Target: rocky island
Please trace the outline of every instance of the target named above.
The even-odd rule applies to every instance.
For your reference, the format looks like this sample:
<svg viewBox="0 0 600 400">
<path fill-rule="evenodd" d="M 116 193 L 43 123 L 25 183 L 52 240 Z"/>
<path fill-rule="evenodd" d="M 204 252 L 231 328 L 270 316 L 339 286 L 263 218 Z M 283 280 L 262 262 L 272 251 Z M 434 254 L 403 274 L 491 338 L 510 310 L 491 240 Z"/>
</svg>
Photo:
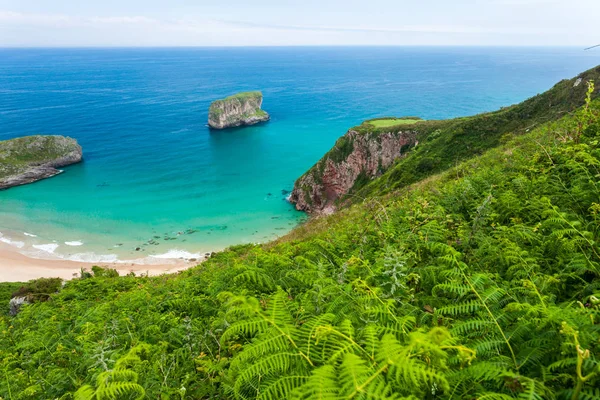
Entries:
<svg viewBox="0 0 600 400">
<path fill-rule="evenodd" d="M 214 101 L 210 106 L 208 123 L 211 128 L 216 129 L 224 129 L 233 127 L 253 125 L 262 122 L 268 121 L 270 117 L 268 113 L 261 109 L 263 98 L 261 91 L 254 91 L 252 92 L 244 92 L 233 95 L 223 99 Z"/>
<path fill-rule="evenodd" d="M 4 141 L 0 141 L 0 190 L 16 186 L 30 183 L 57 175 L 61 172 L 57 168 L 80 162 L 82 158 L 82 149 L 75 139 L 67 137 L 53 135 L 49 136 L 41 135 L 34 135 Z"/>
</svg>

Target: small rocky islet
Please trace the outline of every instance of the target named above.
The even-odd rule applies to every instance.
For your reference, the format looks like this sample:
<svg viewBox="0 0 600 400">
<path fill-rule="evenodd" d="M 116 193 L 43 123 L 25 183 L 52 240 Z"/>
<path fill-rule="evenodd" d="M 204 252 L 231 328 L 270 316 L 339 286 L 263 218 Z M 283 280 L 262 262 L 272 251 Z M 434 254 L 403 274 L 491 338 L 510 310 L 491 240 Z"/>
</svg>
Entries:
<svg viewBox="0 0 600 400">
<path fill-rule="evenodd" d="M 224 129 L 236 127 L 254 125 L 259 123 L 268 121 L 270 118 L 269 114 L 262 109 L 263 96 L 260 91 L 255 91 L 251 92 L 243 92 L 212 102 L 209 109 L 208 126 L 213 129 Z"/>
<path fill-rule="evenodd" d="M 54 176 L 62 172 L 58 168 L 81 162 L 83 158 L 81 147 L 74 138 L 57 135 L 33 135 L 0 141 L 0 190 L 31 183 Z M 264 95 L 259 91 L 241 92 L 223 99 L 214 101 L 210 106 L 208 123 L 211 129 L 222 129 L 252 125 L 270 120 L 269 114 L 261 109 Z M 98 187 L 109 186 L 107 182 L 102 182 Z"/>
<path fill-rule="evenodd" d="M 31 183 L 36 181 L 54 176 L 62 172 L 58 168 L 77 163 L 82 161 L 82 149 L 75 139 L 56 135 L 33 135 L 8 140 L 0 141 L 0 190 Z"/>
</svg>

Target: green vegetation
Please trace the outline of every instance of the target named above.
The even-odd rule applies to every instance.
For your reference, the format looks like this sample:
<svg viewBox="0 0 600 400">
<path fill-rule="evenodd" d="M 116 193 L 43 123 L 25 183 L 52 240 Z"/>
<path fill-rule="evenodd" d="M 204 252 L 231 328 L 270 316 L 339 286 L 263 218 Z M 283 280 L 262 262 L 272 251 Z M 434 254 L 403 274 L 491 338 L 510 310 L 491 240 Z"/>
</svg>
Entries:
<svg viewBox="0 0 600 400">
<path fill-rule="evenodd" d="M 6 399 L 190 399 L 213 398 L 259 399 L 594 399 L 600 397 L 600 103 L 591 101 L 590 89 L 586 104 L 575 113 L 539 126 L 525 134 L 505 136 L 499 146 L 409 186 L 392 189 L 393 175 L 387 175 L 388 193 L 370 197 L 334 215 L 310 221 L 278 241 L 264 245 L 235 246 L 178 275 L 155 277 L 116 277 L 100 270 L 69 282 L 48 300 L 25 306 L 17 316 L 0 318 L 0 396 Z"/>
<path fill-rule="evenodd" d="M 256 99 L 262 99 L 263 96 L 261 91 L 251 91 L 249 92 L 241 92 L 231 96 L 226 97 L 225 100 L 237 99 L 241 100 Z"/>
<path fill-rule="evenodd" d="M 261 109 L 260 109 L 255 112 L 254 116 L 259 117 L 264 117 L 268 116 L 268 113 Z"/>
<path fill-rule="evenodd" d="M 243 92 L 235 94 L 236 95 L 229 96 L 223 99 L 216 100 L 212 102 L 210 107 L 211 111 L 220 107 L 224 106 L 227 102 L 236 101 L 244 102 L 253 101 L 260 103 L 262 100 L 263 94 L 259 91 L 254 91 L 250 92 Z"/>
<path fill-rule="evenodd" d="M 233 127 L 242 125 L 256 123 L 256 121 L 252 121 L 253 118 L 265 120 L 268 120 L 268 114 L 261 109 L 262 99 L 262 93 L 258 91 L 252 92 L 244 92 L 233 95 L 223 99 L 212 102 L 209 109 L 209 125 L 214 128 L 221 129 L 229 127 Z"/>
<path fill-rule="evenodd" d="M 0 179 L 21 173 L 26 170 L 32 165 L 38 165 L 54 161 L 62 157 L 68 156 L 71 152 L 81 152 L 81 149 L 75 140 L 59 136 L 49 136 L 35 135 L 12 139 L 10 140 L 0 141 Z"/>
<path fill-rule="evenodd" d="M 376 128 L 381 128 L 397 126 L 406 125 L 412 125 L 422 120 L 417 117 L 404 117 L 402 118 L 388 118 L 374 119 L 366 121 L 365 123 L 371 125 Z"/>
<path fill-rule="evenodd" d="M 353 196 L 348 199 L 340 199 L 341 204 L 347 200 L 352 202 L 375 195 L 381 195 L 400 189 L 434 174 L 448 169 L 467 159 L 483 154 L 484 152 L 501 144 L 503 138 L 526 133 L 543 124 L 560 118 L 583 105 L 587 88 L 583 82 L 590 81 L 600 82 L 600 65 L 569 80 L 563 80 L 547 91 L 518 104 L 493 112 L 467 117 L 438 121 L 422 121 L 410 127 L 418 133 L 419 145 L 411 150 L 408 157 L 401 159 L 380 178 L 362 187 L 357 187 Z M 374 128 L 369 122 L 352 129 L 364 134 L 375 135 L 388 132 L 391 128 Z M 600 96 L 600 88 L 596 87 L 591 98 Z M 406 129 L 406 126 L 398 126 L 398 130 Z"/>
</svg>

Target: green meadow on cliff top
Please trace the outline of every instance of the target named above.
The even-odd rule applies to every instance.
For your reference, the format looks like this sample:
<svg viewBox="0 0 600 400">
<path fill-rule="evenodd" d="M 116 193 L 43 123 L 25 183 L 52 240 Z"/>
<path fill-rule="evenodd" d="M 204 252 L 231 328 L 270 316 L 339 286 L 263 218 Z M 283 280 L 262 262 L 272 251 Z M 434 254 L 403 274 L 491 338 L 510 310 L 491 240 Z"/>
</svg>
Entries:
<svg viewBox="0 0 600 400">
<path fill-rule="evenodd" d="M 373 119 L 365 122 L 377 128 L 388 127 L 413 124 L 422 120 L 420 118 L 412 117 L 406 117 L 402 118 L 387 118 Z"/>
<path fill-rule="evenodd" d="M 428 156 L 414 151 L 402 162 L 409 167 L 412 156 L 418 161 L 402 175 L 395 167 L 363 188 L 363 200 L 331 216 L 311 220 L 287 236 L 266 245 L 235 246 L 182 273 L 158 277 L 118 277 L 100 269 L 68 282 L 47 300 L 25 306 L 17 316 L 0 318 L 0 397 L 7 399 L 197 399 L 201 398 L 272 399 L 599 399 L 600 393 L 600 103 L 589 89 L 586 103 L 576 111 L 549 115 L 548 104 L 524 103 L 499 112 L 452 122 L 452 137 L 432 136 L 429 152 L 440 158 L 443 146 L 456 157 L 434 161 L 429 171 L 417 168 Z M 536 120 L 535 127 L 510 131 L 513 118 L 522 119 L 526 112 Z M 480 133 L 501 123 L 504 128 L 488 137 Z M 437 122 L 422 121 L 434 131 Z M 6 303 L 9 290 L 0 290 Z"/>
</svg>

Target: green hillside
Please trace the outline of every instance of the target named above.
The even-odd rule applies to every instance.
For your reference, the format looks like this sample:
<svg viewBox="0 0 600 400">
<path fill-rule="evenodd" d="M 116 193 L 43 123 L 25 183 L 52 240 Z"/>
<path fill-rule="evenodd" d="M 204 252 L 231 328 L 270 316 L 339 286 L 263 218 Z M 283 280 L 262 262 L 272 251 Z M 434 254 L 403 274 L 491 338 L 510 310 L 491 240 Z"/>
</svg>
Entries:
<svg viewBox="0 0 600 400">
<path fill-rule="evenodd" d="M 493 112 L 446 120 L 421 120 L 417 117 L 394 118 L 390 117 L 366 121 L 338 139 L 334 146 L 311 168 L 296 181 L 292 199 L 300 208 L 319 213 L 323 207 L 334 205 L 338 209 L 350 203 L 356 203 L 372 196 L 388 193 L 450 168 L 465 160 L 482 154 L 486 151 L 500 145 L 512 136 L 526 133 L 545 123 L 559 119 L 583 105 L 585 101 L 588 81 L 600 82 L 600 65 L 584 72 L 573 78 L 563 80 L 548 90 L 522 102 Z M 378 176 L 383 173 L 381 178 L 373 181 L 372 171 L 367 173 L 364 165 L 356 165 L 356 157 L 368 150 L 357 143 L 366 138 L 376 150 L 383 140 L 390 140 L 390 136 L 410 139 L 402 149 L 402 157 L 398 157 L 393 164 L 379 162 Z M 332 183 L 325 182 L 325 173 L 332 173 L 333 167 L 338 168 L 337 174 L 343 176 L 339 179 L 354 181 L 350 187 L 341 187 L 335 179 Z M 355 178 L 343 175 L 347 164 L 353 164 L 349 168 L 363 171 Z M 598 86 L 591 97 L 596 99 L 600 94 Z M 359 152 L 353 153 L 357 147 Z"/>
<path fill-rule="evenodd" d="M 509 137 L 526 133 L 543 124 L 563 117 L 583 104 L 587 88 L 585 82 L 591 81 L 600 82 L 600 65 L 571 78 L 558 83 L 548 91 L 537 95 L 521 103 L 493 112 L 449 120 L 420 122 L 416 128 L 420 133 L 420 145 L 413 149 L 410 155 L 388 170 L 384 177 L 365 188 L 356 189 L 356 199 L 384 193 L 403 187 L 451 167 L 464 160 L 481 154 L 489 149 L 497 146 Z M 591 98 L 600 97 L 600 87 L 596 87 Z M 358 129 L 369 129 L 366 123 Z"/>
<path fill-rule="evenodd" d="M 532 102 L 500 111 L 489 126 L 503 125 L 502 132 L 512 132 L 512 119 L 527 111 L 536 115 L 536 125 L 511 136 L 472 134 L 466 129 L 470 119 L 456 126 L 454 136 L 433 138 L 430 150 L 450 155 L 421 174 L 411 175 L 398 165 L 362 189 L 366 199 L 329 217 L 313 219 L 280 240 L 264 245 L 236 246 L 181 274 L 158 277 L 117 277 L 102 268 L 68 283 L 54 294 L 53 282 L 37 281 L 18 290 L 36 301 L 13 318 L 3 314 L 0 321 L 0 397 L 7 399 L 389 399 L 600 399 L 600 103 L 589 90 L 586 105 L 556 121 L 541 112 L 548 104 Z M 428 156 L 417 151 L 403 163 L 415 169 Z M 5 305 L 15 286 L 0 286 Z M 476 145 L 478 156 L 469 159 L 463 151 Z"/>
</svg>

